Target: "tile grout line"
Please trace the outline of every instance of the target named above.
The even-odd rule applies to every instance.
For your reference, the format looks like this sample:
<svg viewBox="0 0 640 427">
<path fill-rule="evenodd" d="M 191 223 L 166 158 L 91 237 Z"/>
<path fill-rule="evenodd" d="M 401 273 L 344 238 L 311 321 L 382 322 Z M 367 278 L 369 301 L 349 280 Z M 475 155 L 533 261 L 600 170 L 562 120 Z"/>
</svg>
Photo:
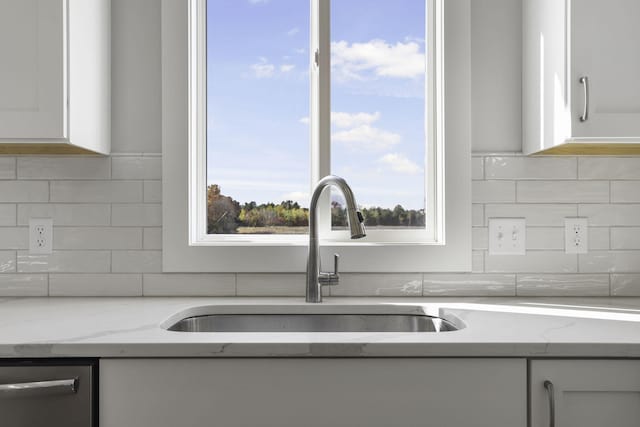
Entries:
<svg viewBox="0 0 640 427">
<path fill-rule="evenodd" d="M 485 182 L 487 180 L 486 177 L 487 174 L 486 173 L 488 157 L 481 157 L 482 161 L 482 178 Z"/>
<path fill-rule="evenodd" d="M 238 273 L 234 273 L 234 296 L 238 296 Z"/>
</svg>

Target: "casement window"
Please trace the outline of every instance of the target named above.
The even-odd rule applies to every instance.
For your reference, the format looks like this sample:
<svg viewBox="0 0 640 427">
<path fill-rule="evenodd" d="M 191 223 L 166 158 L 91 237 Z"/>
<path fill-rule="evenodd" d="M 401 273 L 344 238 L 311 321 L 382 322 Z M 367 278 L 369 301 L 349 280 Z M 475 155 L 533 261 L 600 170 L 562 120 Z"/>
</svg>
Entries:
<svg viewBox="0 0 640 427">
<path fill-rule="evenodd" d="M 305 271 L 309 199 L 314 183 L 327 174 L 341 175 L 350 184 L 364 214 L 368 237 L 354 243 L 347 236 L 341 194 L 326 190 L 318 211 L 324 259 L 334 252 L 342 253 L 342 271 L 466 271 L 470 269 L 469 62 L 469 0 L 163 0 L 163 65 L 164 271 L 275 272 Z"/>
</svg>

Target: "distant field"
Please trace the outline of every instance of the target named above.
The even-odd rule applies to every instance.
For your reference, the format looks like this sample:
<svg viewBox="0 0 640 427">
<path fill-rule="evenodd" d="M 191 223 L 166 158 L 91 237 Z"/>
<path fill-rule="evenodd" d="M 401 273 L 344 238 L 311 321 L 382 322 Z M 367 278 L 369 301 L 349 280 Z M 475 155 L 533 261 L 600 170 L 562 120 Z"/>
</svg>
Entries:
<svg viewBox="0 0 640 427">
<path fill-rule="evenodd" d="M 298 227 L 274 226 L 268 227 L 238 227 L 238 234 L 308 234 L 308 227 L 304 226 Z M 378 226 L 376 227 L 370 226 L 365 227 L 370 230 L 386 230 L 403 229 L 407 230 L 414 229 L 420 229 L 424 227 L 387 226 Z"/>
<path fill-rule="evenodd" d="M 238 234 L 307 234 L 309 228 L 305 226 L 297 227 L 275 226 L 271 226 L 267 227 L 238 227 Z"/>
</svg>

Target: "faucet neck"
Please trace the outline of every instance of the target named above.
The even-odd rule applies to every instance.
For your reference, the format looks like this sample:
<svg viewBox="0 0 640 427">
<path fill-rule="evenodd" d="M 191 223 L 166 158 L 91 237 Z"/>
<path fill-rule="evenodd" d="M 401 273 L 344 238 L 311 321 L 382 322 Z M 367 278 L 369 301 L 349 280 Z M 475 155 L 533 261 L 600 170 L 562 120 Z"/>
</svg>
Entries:
<svg viewBox="0 0 640 427">
<path fill-rule="evenodd" d="M 307 266 L 306 289 L 306 301 L 314 303 L 322 302 L 322 285 L 319 279 L 321 274 L 320 269 L 319 236 L 318 238 L 318 204 L 322 193 L 325 188 L 332 185 L 338 188 L 343 194 L 347 205 L 348 217 L 352 238 L 359 238 L 365 235 L 361 214 L 357 210 L 357 205 L 355 198 L 351 189 L 344 179 L 333 175 L 329 175 L 320 180 L 316 186 L 312 195 L 309 210 L 309 242 Z M 337 270 L 335 276 L 337 282 Z"/>
</svg>

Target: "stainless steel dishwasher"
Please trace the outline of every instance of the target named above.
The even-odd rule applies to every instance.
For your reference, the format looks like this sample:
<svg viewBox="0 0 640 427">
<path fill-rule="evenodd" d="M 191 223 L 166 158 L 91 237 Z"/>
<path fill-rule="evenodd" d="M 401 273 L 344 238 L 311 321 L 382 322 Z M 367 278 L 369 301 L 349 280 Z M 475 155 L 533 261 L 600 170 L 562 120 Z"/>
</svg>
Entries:
<svg viewBox="0 0 640 427">
<path fill-rule="evenodd" d="M 10 427 L 89 427 L 96 426 L 95 393 L 96 388 L 94 378 L 96 378 L 97 362 L 84 360 L 24 360 L 0 361 L 0 425 Z"/>
</svg>

